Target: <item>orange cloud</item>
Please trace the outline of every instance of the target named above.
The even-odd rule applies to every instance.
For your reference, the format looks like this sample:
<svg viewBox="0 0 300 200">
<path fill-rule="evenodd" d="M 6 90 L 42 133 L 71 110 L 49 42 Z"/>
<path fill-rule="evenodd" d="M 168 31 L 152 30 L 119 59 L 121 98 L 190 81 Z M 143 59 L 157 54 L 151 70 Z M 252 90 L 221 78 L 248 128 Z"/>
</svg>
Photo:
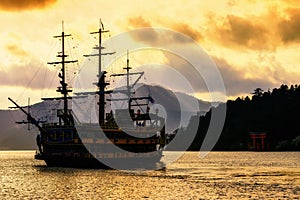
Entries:
<svg viewBox="0 0 300 200">
<path fill-rule="evenodd" d="M 192 42 L 188 40 L 177 40 L 180 39 L 176 37 L 176 33 L 169 35 L 162 35 L 156 32 L 155 28 L 152 29 L 152 23 L 151 23 L 143 18 L 142 16 L 137 16 L 139 17 L 133 17 L 128 19 L 128 25 L 131 29 L 140 28 L 148 28 L 144 31 L 140 31 L 140 34 L 133 34 L 132 36 L 138 41 L 142 41 L 146 42 L 150 44 L 160 44 L 176 42 L 181 43 Z M 181 33 L 186 35 L 192 39 L 198 41 L 203 40 L 203 37 L 199 30 L 193 28 L 189 25 L 185 23 L 169 23 L 171 24 L 167 24 L 172 30 L 177 31 Z M 150 26 L 151 28 L 150 30 L 149 28 Z"/>
<path fill-rule="evenodd" d="M 17 57 L 23 57 L 28 55 L 28 53 L 17 45 L 13 44 L 8 44 L 6 47 L 6 48 L 9 52 Z"/>
<path fill-rule="evenodd" d="M 268 49 L 272 47 L 268 39 L 271 34 L 266 26 L 258 20 L 257 21 L 253 18 L 249 18 L 232 15 L 228 15 L 224 17 L 211 17 L 208 24 L 212 24 L 211 33 L 209 36 L 210 39 L 214 40 L 223 45 L 227 47 L 240 49 L 242 48 L 246 48 L 258 50 L 263 49 Z"/>
<path fill-rule="evenodd" d="M 138 28 L 151 27 L 151 23 L 143 18 L 144 17 L 139 16 L 137 17 L 132 17 L 128 19 L 128 23 L 129 27 L 136 28 Z"/>
<path fill-rule="evenodd" d="M 184 23 L 179 23 L 181 24 L 177 24 L 172 27 L 173 29 L 190 37 L 194 40 L 196 41 L 200 41 L 203 40 L 203 37 L 199 30 L 193 28 L 189 25 Z"/>
<path fill-rule="evenodd" d="M 218 16 L 214 14 L 208 15 L 207 27 L 208 33 L 206 33 L 206 39 L 216 42 L 219 44 L 228 48 L 240 50 L 274 50 L 279 47 L 288 45 L 292 43 L 300 43 L 300 8 L 292 8 L 280 9 L 277 7 L 272 7 L 265 12 L 259 15 L 243 15 L 245 16 L 232 15 Z"/>
<path fill-rule="evenodd" d="M 252 23 L 251 21 L 246 19 L 231 15 L 229 15 L 228 17 L 227 15 L 228 24 L 226 24 L 229 26 L 224 29 L 226 30 L 221 30 L 221 33 L 225 33 L 229 30 L 231 34 L 228 35 L 228 40 L 232 41 L 233 43 L 242 44 L 243 44 L 250 47 L 255 48 L 261 44 L 265 39 L 266 38 L 267 30 L 262 26 L 261 25 Z"/>
<path fill-rule="evenodd" d="M 299 42 L 300 42 L 300 9 L 289 9 L 285 12 L 288 16 L 288 18 L 287 19 L 283 19 L 279 24 L 278 27 L 281 38 L 284 43 Z"/>
<path fill-rule="evenodd" d="M 0 3 L 0 8 L 1 10 L 14 11 L 26 10 L 37 9 L 42 9 L 54 4 L 58 0 L 1 0 Z"/>
</svg>

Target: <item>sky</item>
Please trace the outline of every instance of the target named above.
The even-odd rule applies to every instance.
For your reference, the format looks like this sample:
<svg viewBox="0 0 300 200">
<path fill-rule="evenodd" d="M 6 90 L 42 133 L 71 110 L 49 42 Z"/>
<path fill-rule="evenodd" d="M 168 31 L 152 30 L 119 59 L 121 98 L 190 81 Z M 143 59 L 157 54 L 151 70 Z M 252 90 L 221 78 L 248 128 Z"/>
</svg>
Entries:
<svg viewBox="0 0 300 200">
<path fill-rule="evenodd" d="M 47 65 L 47 62 L 55 61 L 56 52 L 60 51 L 59 41 L 51 36 L 61 34 L 63 19 L 65 32 L 72 34 L 67 44 L 71 59 L 77 59 L 79 62 L 70 66 L 68 73 L 68 81 L 72 81 L 85 61 L 83 55 L 91 52 L 91 48 L 97 41 L 89 32 L 98 30 L 100 18 L 112 36 L 140 28 L 163 28 L 184 34 L 200 45 L 217 66 L 225 85 L 227 99 L 234 99 L 239 96 L 244 97 L 250 94 L 257 87 L 267 91 L 284 84 L 299 84 L 300 72 L 300 1 L 294 0 L 214 0 L 208 1 L 194 0 L 171 0 L 159 1 L 133 0 L 129 1 L 121 0 L 104 1 L 100 0 L 28 0 L 24 1 L 14 0 L 0 0 L 0 6 L 0 109 L 6 109 L 10 104 L 6 97 L 10 97 L 22 104 L 27 102 L 27 97 L 31 97 L 31 102 L 38 102 L 41 97 L 57 95 L 51 91 L 59 84 L 56 76 L 60 67 Z M 172 66 L 180 63 L 183 70 L 188 64 L 167 53 L 154 51 L 150 53 L 143 51 L 132 55 L 134 64 L 138 65 L 150 63 L 155 73 L 148 69 L 150 80 L 158 77 L 170 88 L 173 83 L 174 90 L 180 90 L 179 84 L 175 84 L 170 74 L 163 75 L 162 70 L 163 66 Z M 135 42 L 150 40 L 152 44 L 162 42 L 165 37 L 148 34 L 143 34 L 132 38 Z M 205 86 L 202 81 L 191 95 L 205 100 L 209 100 L 210 95 Z M 186 41 L 173 39 L 167 42 L 186 48 Z M 144 62 L 140 62 L 142 57 Z"/>
</svg>

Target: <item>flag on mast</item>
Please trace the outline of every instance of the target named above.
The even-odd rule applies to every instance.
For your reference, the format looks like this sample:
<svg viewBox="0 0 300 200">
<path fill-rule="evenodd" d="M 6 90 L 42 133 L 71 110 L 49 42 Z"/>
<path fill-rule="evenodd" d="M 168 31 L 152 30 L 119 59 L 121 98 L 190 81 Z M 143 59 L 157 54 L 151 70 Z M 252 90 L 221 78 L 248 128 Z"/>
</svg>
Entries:
<svg viewBox="0 0 300 200">
<path fill-rule="evenodd" d="M 103 31 L 104 30 L 104 26 L 100 17 L 100 21 L 101 25 Z"/>
</svg>

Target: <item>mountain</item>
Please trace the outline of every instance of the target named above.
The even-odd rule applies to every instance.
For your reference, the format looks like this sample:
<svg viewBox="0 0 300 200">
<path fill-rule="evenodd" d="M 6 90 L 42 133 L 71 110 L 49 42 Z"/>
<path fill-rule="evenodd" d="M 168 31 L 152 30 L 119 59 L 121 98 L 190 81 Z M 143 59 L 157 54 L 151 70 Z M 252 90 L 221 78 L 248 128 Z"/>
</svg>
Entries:
<svg viewBox="0 0 300 200">
<path fill-rule="evenodd" d="M 135 96 L 144 96 L 150 94 L 154 101 L 152 105 L 154 110 L 158 109 L 159 115 L 162 115 L 166 117 L 166 128 L 167 132 L 171 132 L 180 127 L 184 127 L 188 125 L 191 116 L 198 114 L 195 107 L 199 107 L 200 114 L 205 113 L 211 108 L 211 103 L 197 99 L 195 97 L 179 92 L 175 92 L 157 85 L 143 85 L 145 84 L 139 86 L 135 93 Z M 9 149 L 7 150 L 18 149 L 36 149 L 35 138 L 39 130 L 31 124 L 31 131 L 27 131 L 27 125 L 17 124 L 14 121 L 19 121 L 26 120 L 26 116 L 19 110 L 0 110 L 0 149 L 2 150 Z M 31 105 L 31 113 L 34 118 L 49 121 L 57 121 L 56 113 L 56 109 L 62 107 L 62 102 L 57 100 L 52 101 L 45 101 Z"/>
<path fill-rule="evenodd" d="M 22 121 L 24 116 L 23 115 L 20 110 L 0 110 L 0 127 L 1 125 L 0 134 L 0 149 L 3 150 L 9 150 L 14 149 L 18 150 L 25 149 L 35 149 L 35 139 L 37 131 L 38 130 L 32 130 L 28 132 L 27 130 L 27 126 L 16 124 L 15 121 Z"/>
<path fill-rule="evenodd" d="M 157 107 L 159 110 L 159 112 L 163 112 L 166 119 L 166 128 L 167 132 L 171 132 L 180 127 L 186 127 L 188 124 L 191 117 L 198 114 L 205 114 L 210 108 L 212 104 L 208 102 L 200 100 L 194 97 L 181 92 L 174 92 L 168 89 L 155 85 L 141 85 L 137 90 L 135 94 L 137 96 L 143 96 L 140 94 L 149 94 L 154 99 L 154 103 L 153 107 Z"/>
</svg>

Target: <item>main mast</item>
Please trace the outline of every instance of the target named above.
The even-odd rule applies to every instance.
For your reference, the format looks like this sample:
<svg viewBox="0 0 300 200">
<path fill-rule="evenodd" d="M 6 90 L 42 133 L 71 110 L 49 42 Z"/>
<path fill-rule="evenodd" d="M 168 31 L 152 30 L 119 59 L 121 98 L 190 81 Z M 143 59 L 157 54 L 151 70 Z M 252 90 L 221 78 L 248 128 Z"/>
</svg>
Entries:
<svg viewBox="0 0 300 200">
<path fill-rule="evenodd" d="M 71 123 L 70 118 L 69 120 L 68 105 L 68 99 L 72 97 L 68 97 L 68 93 L 71 92 L 72 92 L 72 90 L 68 85 L 66 82 L 65 64 L 77 62 L 77 60 L 72 60 L 66 61 L 65 59 L 68 55 L 65 54 L 65 37 L 68 37 L 72 35 L 70 34 L 65 34 L 64 31 L 64 22 L 62 22 L 62 31 L 61 35 L 55 36 L 53 37 L 56 38 L 61 38 L 62 46 L 62 51 L 57 53 L 59 54 L 56 56 L 61 58 L 61 61 L 55 62 L 49 62 L 47 63 L 53 65 L 57 64 L 61 64 L 61 71 L 58 75 L 58 76 L 61 80 L 60 81 L 61 86 L 58 87 L 56 91 L 61 93 L 63 96 L 62 98 L 64 103 L 63 112 L 61 116 L 63 120 L 65 125 L 70 125 Z"/>
<path fill-rule="evenodd" d="M 98 46 L 96 45 L 93 49 L 99 50 L 97 51 L 99 52 L 95 54 L 83 55 L 87 57 L 93 56 L 97 56 L 98 58 L 98 81 L 96 84 L 97 88 L 98 86 L 99 92 L 98 90 L 99 100 L 98 104 L 99 106 L 99 125 L 104 124 L 105 114 L 105 92 L 106 94 L 105 87 L 109 84 L 105 82 L 105 77 L 106 71 L 102 71 L 102 55 L 111 55 L 115 53 L 116 52 L 112 52 L 102 53 L 102 49 L 104 49 L 104 47 L 102 47 L 102 33 L 106 33 L 110 31 L 109 30 L 105 30 L 102 22 L 100 18 L 99 30 L 95 32 L 91 32 L 90 34 L 98 34 Z"/>
<path fill-rule="evenodd" d="M 129 80 L 131 66 L 130 68 L 129 63 L 129 53 L 127 49 L 127 58 L 126 67 L 122 68 L 126 70 L 126 85 L 127 89 L 128 103 L 128 108 L 130 111 L 130 101 L 131 93 L 131 89 L 129 83 L 130 85 Z"/>
</svg>

